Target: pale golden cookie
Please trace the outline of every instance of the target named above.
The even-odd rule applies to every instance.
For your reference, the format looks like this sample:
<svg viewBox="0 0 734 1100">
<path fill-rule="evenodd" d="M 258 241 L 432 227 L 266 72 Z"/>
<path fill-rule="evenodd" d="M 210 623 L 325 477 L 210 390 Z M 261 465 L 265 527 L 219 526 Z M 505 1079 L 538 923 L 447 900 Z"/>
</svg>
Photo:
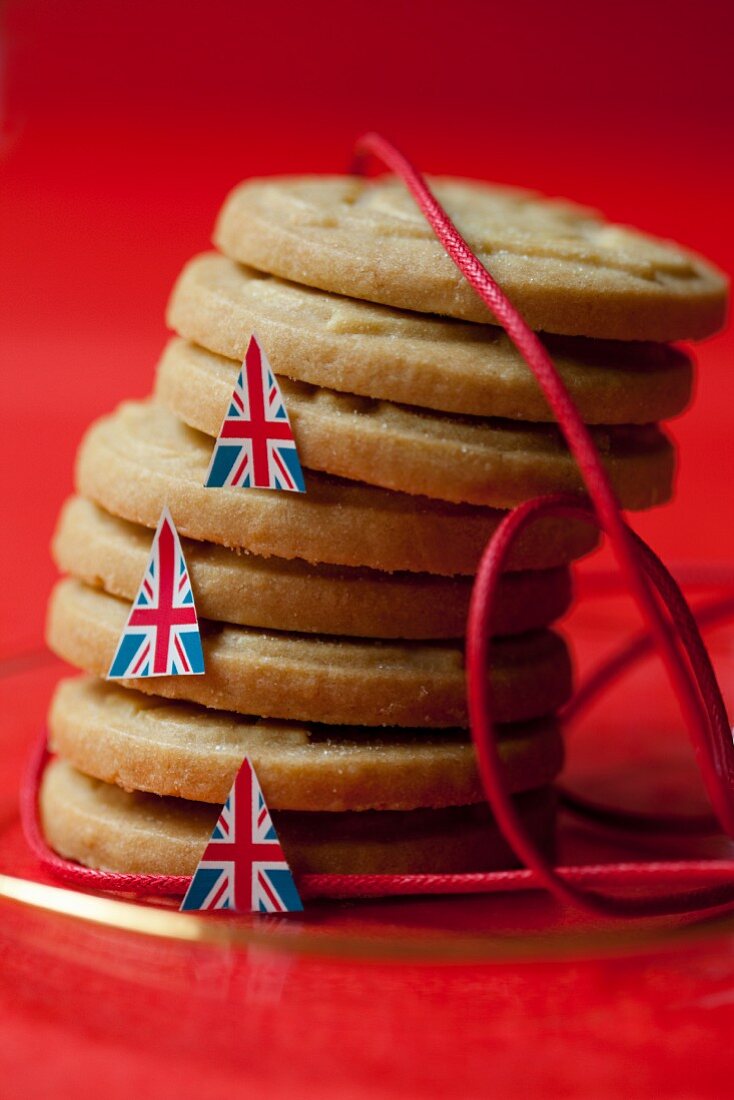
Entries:
<svg viewBox="0 0 734 1100">
<path fill-rule="evenodd" d="M 383 573 L 366 569 L 308 564 L 297 559 L 263 558 L 206 543 L 183 539 L 183 547 L 199 614 L 203 618 L 277 630 L 367 637 L 433 639 L 463 637 L 472 583 L 468 578 L 447 578 L 415 573 Z M 113 516 L 81 497 L 71 498 L 62 509 L 53 543 L 54 559 L 61 570 L 119 597 L 134 599 L 148 560 L 152 531 Z M 499 586 L 494 634 L 518 633 L 544 626 L 561 616 L 569 606 L 572 590 L 569 569 L 562 568 L 505 573 Z"/>
<path fill-rule="evenodd" d="M 613 339 L 666 341 L 701 338 L 718 330 L 724 322 L 727 291 L 726 278 L 707 261 L 671 242 L 655 239 L 628 227 L 609 224 L 595 211 L 528 191 L 457 179 L 435 179 L 430 182 L 461 233 L 532 328 L 545 332 Z M 229 257 L 266 272 L 329 291 L 409 309 L 483 322 L 495 320 L 446 254 L 403 184 L 391 176 L 372 181 L 351 177 L 298 176 L 248 180 L 229 195 L 217 223 L 213 240 Z"/>
<path fill-rule="evenodd" d="M 333 724 L 450 727 L 467 725 L 462 646 L 448 643 L 386 642 L 318 638 L 308 635 L 275 634 L 203 621 L 201 625 L 206 675 L 140 677 L 123 683 L 146 693 L 192 701 L 212 708 L 245 714 Z M 496 639 L 491 646 L 491 674 L 495 719 L 500 722 L 521 721 L 551 712 L 568 699 L 571 688 L 570 660 L 563 640 L 551 631 L 545 630 L 514 637 Z M 47 642 L 58 655 L 86 672 L 106 676 L 132 605 L 70 579 L 57 584 L 49 602 Z"/>
<path fill-rule="evenodd" d="M 552 425 L 458 417 L 335 392 L 282 378 L 281 386 L 302 464 L 308 468 L 402 492 L 455 502 L 509 509 L 533 496 L 562 492 L 583 492 L 581 474 L 558 429 Z M 156 396 L 189 426 L 216 438 L 229 407 L 240 364 L 176 338 L 167 347 L 157 369 Z M 590 429 L 623 508 L 644 509 L 665 502 L 671 496 L 675 457 L 670 441 L 653 425 Z"/>
<path fill-rule="evenodd" d="M 383 874 L 467 872 L 504 869 L 518 864 L 486 808 L 478 806 L 391 813 L 387 811 L 336 814 L 273 812 L 273 821 L 294 874 L 306 873 Z M 47 841 L 61 855 L 91 867 L 124 873 L 192 875 L 199 861 L 220 811 L 215 806 L 141 793 L 129 793 L 85 776 L 60 759 L 47 767 L 39 796 L 42 824 Z M 548 852 L 553 848 L 556 803 L 552 791 L 546 788 L 516 796 L 513 803 L 534 840 Z"/>
<path fill-rule="evenodd" d="M 193 258 L 184 269 L 174 289 L 167 312 L 169 325 L 183 336 L 218 354 L 242 361 L 252 331 L 257 333 L 277 374 L 338 391 L 450 412 L 536 421 L 553 421 L 553 416 L 528 366 L 501 329 L 413 314 L 296 285 L 237 264 L 214 252 Z M 691 396 L 692 368 L 690 360 L 681 350 L 654 343 L 627 343 L 548 337 L 544 339 L 562 378 L 586 423 L 615 424 L 650 423 L 673 417 L 684 409 Z"/>
<path fill-rule="evenodd" d="M 86 677 L 60 682 L 49 713 L 50 748 L 86 774 L 126 789 L 223 804 L 246 753 L 251 759 L 270 809 L 301 811 L 407 810 L 469 804 L 484 801 L 472 744 L 463 730 L 437 732 L 310 725 L 252 719 L 210 711 L 182 702 L 168 702 Z M 554 721 L 541 718 L 533 722 L 498 727 L 506 784 L 513 793 L 546 785 L 554 779 L 563 764 L 563 745 Z"/>
<path fill-rule="evenodd" d="M 149 403 L 127 403 L 92 426 L 81 445 L 77 462 L 77 488 L 112 514 L 154 528 L 166 502 L 181 535 L 244 549 L 260 555 L 394 571 L 425 572 L 445 575 L 473 574 L 487 542 L 505 513 L 474 506 L 450 504 L 388 491 L 312 473 L 306 475 L 306 494 L 232 488 L 206 489 L 203 485 L 212 450 L 212 439 L 185 426 L 164 407 Z M 509 563 L 513 569 L 546 568 L 562 564 L 589 551 L 598 542 L 595 530 L 588 524 L 553 519 L 534 524 L 517 544 Z"/>
</svg>

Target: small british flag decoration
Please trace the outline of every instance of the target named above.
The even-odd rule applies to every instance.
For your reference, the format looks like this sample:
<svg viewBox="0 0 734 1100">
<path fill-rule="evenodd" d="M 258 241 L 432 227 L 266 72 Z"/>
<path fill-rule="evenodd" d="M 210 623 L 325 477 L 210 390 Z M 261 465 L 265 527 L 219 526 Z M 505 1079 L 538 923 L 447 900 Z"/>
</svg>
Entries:
<svg viewBox="0 0 734 1100">
<path fill-rule="evenodd" d="M 204 673 L 204 661 L 200 634 L 191 584 L 179 537 L 167 505 L 163 509 L 154 537 L 145 573 L 120 640 L 108 674 L 108 680 L 168 675 L 200 675 Z"/>
<path fill-rule="evenodd" d="M 305 484 L 294 438 L 280 388 L 264 351 L 253 333 L 230 400 L 229 407 L 218 436 L 204 483 L 205 487 L 224 487 L 257 488 L 305 492 Z"/>
<path fill-rule="evenodd" d="M 250 758 L 246 755 L 181 905 L 181 911 L 228 910 L 236 912 L 280 913 L 302 911 L 303 906 L 289 866 L 286 860 Z"/>
</svg>

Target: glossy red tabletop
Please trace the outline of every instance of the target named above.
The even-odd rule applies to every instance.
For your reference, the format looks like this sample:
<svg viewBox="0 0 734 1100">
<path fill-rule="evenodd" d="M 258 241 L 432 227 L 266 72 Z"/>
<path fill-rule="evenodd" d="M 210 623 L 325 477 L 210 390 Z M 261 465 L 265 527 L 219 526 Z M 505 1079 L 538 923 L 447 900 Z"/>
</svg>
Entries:
<svg viewBox="0 0 734 1100">
<path fill-rule="evenodd" d="M 16 794 L 24 756 L 42 725 L 50 690 L 63 669 L 42 651 L 44 604 L 54 577 L 47 546 L 60 503 L 71 489 L 74 451 L 86 423 L 124 398 L 146 394 L 165 335 L 163 312 L 168 291 L 185 258 L 206 247 L 214 216 L 228 187 L 255 173 L 344 170 L 353 138 L 366 127 L 382 128 L 428 171 L 482 176 L 570 195 L 624 220 L 699 248 L 726 269 L 734 267 L 730 69 L 731 13 L 728 5 L 616 4 L 560 8 L 529 4 L 506 12 L 466 0 L 446 6 L 443 27 L 431 26 L 424 8 L 377 1 L 358 10 L 331 3 L 263 10 L 214 0 L 191 15 L 175 4 L 84 5 L 31 0 L 5 5 L 3 37 L 7 68 L 0 132 L 0 472 L 4 518 L 0 571 L 0 873 L 45 882 L 19 835 Z M 252 1094 L 258 1085 L 284 1097 L 442 1096 L 717 1097 L 730 1093 L 734 1015 L 734 922 L 598 924 L 531 893 L 512 896 L 311 903 L 302 919 L 242 918 L 226 944 L 186 944 L 0 901 L 0 1062 L 3 1096 L 46 1097 Z M 684 735 L 661 673 L 646 664 L 589 715 L 570 742 L 569 781 L 631 804 L 700 807 L 701 797 Z M 682 453 L 676 504 L 633 522 L 670 565 L 705 560 L 734 566 L 731 472 L 734 339 L 728 333 L 701 345 L 698 395 L 693 410 L 672 427 Z M 562 825 L 563 855 L 587 860 L 730 852 L 722 843 L 626 842 L 568 819 Z M 639 625 L 625 599 L 609 595 L 584 602 L 568 623 L 584 668 Z M 734 702 L 734 627 L 710 635 L 730 709 Z M 468 67 L 442 51 L 452 33 L 467 51 Z M 603 554 L 583 567 L 585 574 L 609 567 Z"/>
</svg>

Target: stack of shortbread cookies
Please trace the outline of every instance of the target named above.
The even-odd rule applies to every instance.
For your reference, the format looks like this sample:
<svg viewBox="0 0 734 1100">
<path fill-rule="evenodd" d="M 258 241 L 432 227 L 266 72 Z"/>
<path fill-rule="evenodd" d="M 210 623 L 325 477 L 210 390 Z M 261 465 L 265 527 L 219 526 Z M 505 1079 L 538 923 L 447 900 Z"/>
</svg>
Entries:
<svg viewBox="0 0 734 1100">
<path fill-rule="evenodd" d="M 251 757 L 292 869 L 299 872 L 440 872 L 496 869 L 514 862 L 484 803 L 467 726 L 462 639 L 473 573 L 486 542 L 507 509 L 540 493 L 583 490 L 579 475 L 530 371 L 438 244 L 403 186 L 397 180 L 320 177 L 248 181 L 229 195 L 215 230 L 218 252 L 194 258 L 177 281 L 167 316 L 175 334 L 162 355 L 152 400 L 126 404 L 91 427 L 79 450 L 76 495 L 64 507 L 54 541 L 55 560 L 67 575 L 51 599 L 47 637 L 55 652 L 85 673 L 60 684 L 49 712 L 50 744 L 58 757 L 46 772 L 40 803 L 46 836 L 56 850 L 87 865 L 127 872 L 192 873 L 245 753 Z M 670 341 L 703 337 L 722 325 L 727 286 L 715 268 L 677 247 L 607 223 L 591 210 L 524 192 L 463 181 L 436 181 L 435 189 L 469 242 L 547 345 L 597 444 L 624 507 L 644 510 L 671 497 L 675 451 L 658 422 L 682 412 L 691 394 L 692 364 Z M 516 806 L 537 840 L 553 844 L 553 783 L 563 761 L 562 741 L 554 714 L 571 694 L 571 670 L 566 645 L 551 626 L 570 605 L 569 563 L 596 545 L 591 526 L 547 519 L 525 534 L 504 578 L 489 666 L 503 759 Z M 166 503 L 181 534 L 202 630 L 206 674 L 107 683 L 105 677 L 145 567 L 153 531 Z M 204 486 L 207 467 L 249 339 L 255 331 L 278 377 L 306 475 L 307 494 Z"/>
</svg>

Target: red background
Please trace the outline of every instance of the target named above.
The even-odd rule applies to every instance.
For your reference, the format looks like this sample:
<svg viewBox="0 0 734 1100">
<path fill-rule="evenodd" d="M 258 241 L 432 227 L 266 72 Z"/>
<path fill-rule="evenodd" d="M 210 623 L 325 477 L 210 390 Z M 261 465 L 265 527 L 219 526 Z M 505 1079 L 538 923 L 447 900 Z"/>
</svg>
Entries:
<svg viewBox="0 0 734 1100">
<path fill-rule="evenodd" d="M 0 6 L 0 425 L 4 536 L 0 543 L 0 658 L 4 665 L 2 742 L 7 762 L 3 814 L 12 814 L 20 754 L 42 719 L 47 694 L 7 659 L 40 646 L 44 601 L 55 574 L 46 549 L 59 503 L 71 487 L 73 453 L 86 423 L 125 396 L 146 394 L 164 334 L 163 304 L 184 259 L 206 246 L 216 210 L 229 186 L 253 173 L 343 170 L 358 132 L 381 128 L 428 171 L 473 175 L 537 187 L 599 206 L 609 215 L 698 248 L 727 270 L 734 269 L 731 45 L 734 38 L 734 7 L 726 2 L 494 3 L 483 0 L 258 5 L 217 0 L 195 5 L 137 0 L 116 4 L 78 0 L 15 0 Z M 717 1095 L 713 1077 L 700 1077 L 694 1050 L 702 1042 L 713 1066 L 731 1024 L 732 994 L 709 986 L 712 961 L 670 960 L 650 976 L 644 965 L 553 964 L 517 971 L 391 971 L 391 978 L 327 963 L 301 974 L 303 987 L 325 985 L 321 1002 L 293 1000 L 256 1014 L 259 1033 L 286 1051 L 294 1028 L 308 1027 L 313 1049 L 298 1041 L 295 1064 L 266 1065 L 265 1080 L 284 1095 L 313 1078 L 315 1050 L 334 1061 L 337 1082 L 357 1096 L 376 1090 L 374 1064 L 382 1065 L 381 1091 L 410 1094 L 411 1073 L 430 1053 L 436 1035 L 450 1048 L 442 1071 L 418 1077 L 422 1094 L 451 1095 L 451 1066 L 465 1093 L 476 1096 L 485 1071 L 503 1095 L 636 1094 Z M 731 486 L 732 335 L 721 335 L 701 346 L 697 405 L 673 430 L 683 450 L 677 503 L 635 523 L 669 562 L 697 558 L 734 562 Z M 34 1090 L 54 1071 L 70 1090 L 101 1064 L 129 1066 L 131 1092 L 144 1079 L 155 1085 L 174 1057 L 102 1022 L 85 1033 L 56 1003 L 70 983 L 86 1006 L 93 981 L 72 959 L 24 1003 L 5 1033 Z M 338 1032 L 356 1035 L 367 998 L 382 1046 L 376 1052 L 355 1042 L 342 1057 Z M 26 986 L 34 955 L 11 937 L 8 999 L 16 981 Z M 46 1069 L 26 1057 L 37 1038 L 74 1054 Z M 262 1078 L 253 1066 L 222 1058 L 216 1082 Z M 665 1010 L 676 999 L 696 1007 L 673 1026 Z M 460 1006 L 477 996 L 486 1016 L 467 1023 Z M 113 975 L 98 991 L 101 997 L 131 996 Z M 615 1042 L 606 1045 L 606 1012 L 612 1005 Z M 538 1057 L 530 1068 L 523 1054 L 528 1041 Z M 382 987 L 390 1013 L 374 1008 Z"/>
</svg>

